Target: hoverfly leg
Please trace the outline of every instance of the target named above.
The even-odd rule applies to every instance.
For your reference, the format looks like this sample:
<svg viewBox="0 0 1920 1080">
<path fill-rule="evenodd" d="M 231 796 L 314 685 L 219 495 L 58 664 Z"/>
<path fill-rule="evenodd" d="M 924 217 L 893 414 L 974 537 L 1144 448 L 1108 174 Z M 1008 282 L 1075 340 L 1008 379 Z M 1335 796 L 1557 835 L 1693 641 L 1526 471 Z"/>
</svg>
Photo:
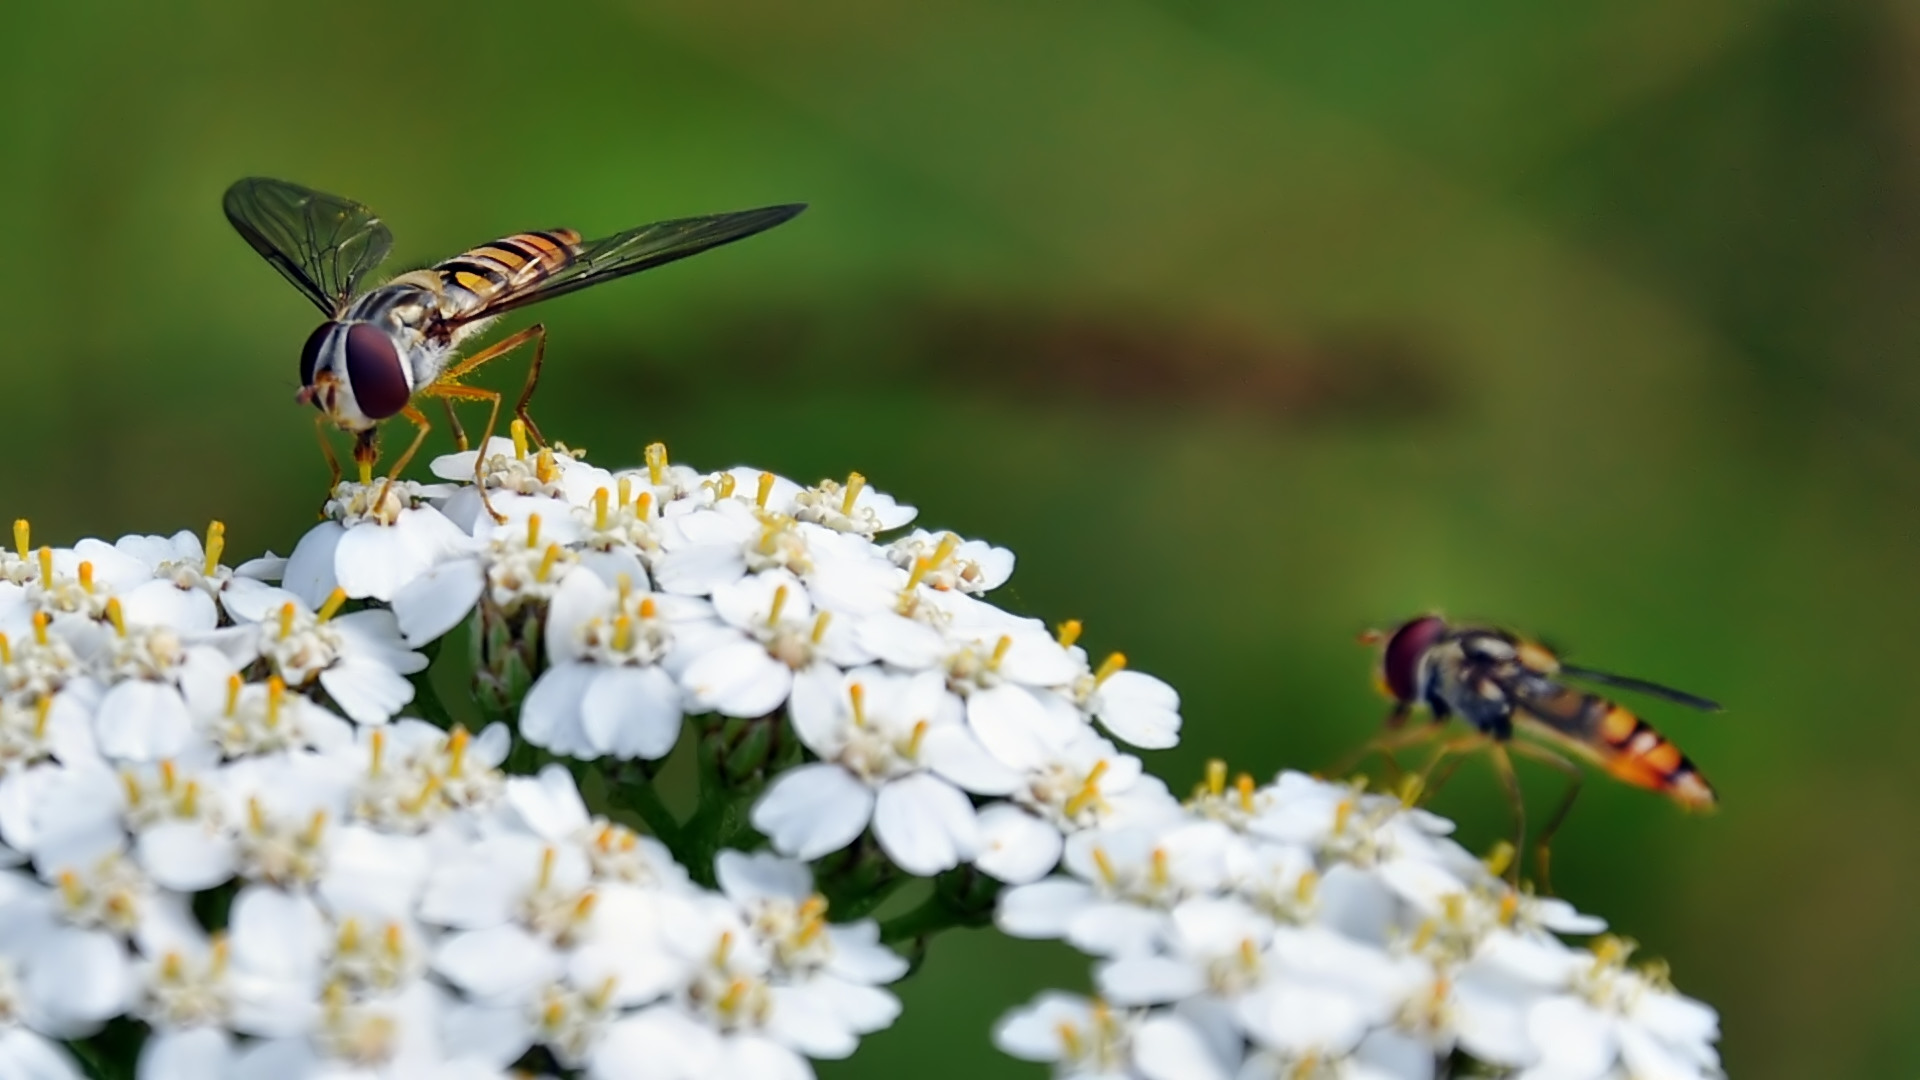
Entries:
<svg viewBox="0 0 1920 1080">
<path fill-rule="evenodd" d="M 458 451 L 465 452 L 471 449 L 470 443 L 453 407 L 452 399 L 442 397 L 442 401 Z"/>
<path fill-rule="evenodd" d="M 487 494 L 484 473 L 487 451 L 496 428 L 502 400 L 500 393 L 479 388 L 450 384 L 443 380 L 428 387 L 424 393 L 442 398 L 451 414 L 453 400 L 484 400 L 490 403 L 490 413 L 480 441 L 482 450 L 476 457 L 474 469 L 474 482 L 486 511 L 496 523 L 503 524 L 508 519 L 494 508 Z"/>
<path fill-rule="evenodd" d="M 525 384 L 515 405 L 515 416 L 522 421 L 538 446 L 545 447 L 547 442 L 529 413 L 528 406 L 537 386 L 543 363 L 546 340 L 546 332 L 543 324 L 535 324 L 525 331 L 534 336 L 534 353 Z"/>
<path fill-rule="evenodd" d="M 356 433 L 353 457 L 357 466 L 359 482 L 363 485 L 371 484 L 373 467 L 378 460 L 378 428 L 368 428 Z"/>
<path fill-rule="evenodd" d="M 340 462 L 327 437 L 328 419 L 324 414 L 317 414 L 315 420 L 316 435 L 328 465 L 330 473 L 328 492 L 329 499 L 341 480 L 342 472 Z"/>
<path fill-rule="evenodd" d="M 1337 762 L 1335 766 L 1321 771 L 1316 775 L 1332 778 L 1344 777 L 1371 756 L 1378 754 L 1396 774 L 1400 771 L 1393 752 L 1420 745 L 1431 740 L 1442 730 L 1442 726 L 1436 723 L 1409 730 L 1390 730 L 1366 741 Z"/>
<path fill-rule="evenodd" d="M 1489 748 L 1496 770 L 1508 794 L 1515 820 L 1514 852 L 1524 852 L 1527 831 L 1525 806 L 1518 778 L 1507 750 L 1508 742 L 1496 741 Z M 1511 862 L 1507 875 L 1510 885 L 1517 890 L 1520 884 L 1521 869 L 1525 859 L 1515 857 Z"/>
<path fill-rule="evenodd" d="M 1550 845 L 1555 835 L 1564 822 L 1582 789 L 1584 774 L 1575 763 L 1547 748 L 1527 743 L 1516 742 L 1511 744 L 1513 751 L 1556 768 L 1567 775 L 1569 783 L 1564 794 L 1536 840 L 1534 854 L 1540 892 L 1546 895 L 1553 895 L 1550 876 Z"/>
<path fill-rule="evenodd" d="M 417 429 L 413 440 L 388 471 L 375 501 L 375 505 L 383 505 L 388 495 L 393 482 L 410 462 L 419 449 L 431 429 L 430 423 L 418 409 L 408 404 L 401 411 L 401 415 L 414 424 Z"/>
</svg>

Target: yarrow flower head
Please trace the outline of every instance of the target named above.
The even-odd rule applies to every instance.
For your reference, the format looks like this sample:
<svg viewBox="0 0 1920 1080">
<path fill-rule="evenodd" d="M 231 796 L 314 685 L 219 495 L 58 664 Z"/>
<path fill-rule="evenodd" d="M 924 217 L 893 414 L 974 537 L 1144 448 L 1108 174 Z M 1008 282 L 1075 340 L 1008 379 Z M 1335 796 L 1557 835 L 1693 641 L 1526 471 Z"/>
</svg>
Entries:
<svg viewBox="0 0 1920 1080">
<path fill-rule="evenodd" d="M 805 1078 L 899 1016 L 893 991 L 930 933 L 960 924 L 1065 941 L 1092 956 L 1095 999 L 1046 991 L 995 1027 L 996 1046 L 1066 1077 L 1422 1079 L 1450 1056 L 1536 1076 L 1718 1076 L 1716 1016 L 1630 952 L 1569 904 L 1523 893 L 1452 840 L 1449 822 L 1396 798 L 1287 771 L 1264 784 L 1216 765 L 1184 803 L 1129 750 L 1172 747 L 1183 731 L 1180 695 L 1118 652 L 1088 652 L 1077 620 L 1049 627 L 992 599 L 1014 570 L 1012 552 L 946 530 L 900 531 L 917 513 L 854 474 L 808 486 L 750 466 L 702 473 L 650 445 L 641 468 L 609 471 L 513 422 L 508 436 L 434 461 L 439 482 L 342 481 L 291 555 L 226 564 L 226 530 L 39 545 L 23 520 L 0 558 L 0 1076 L 81 1077 L 80 1061 L 131 1056 L 114 1067 L 144 1077 L 250 1076 L 505 1079 L 510 1076 Z M 653 780 L 679 752 L 701 784 L 690 810 Z M 870 917 L 898 889 L 923 891 L 922 904 L 881 924 Z"/>
</svg>

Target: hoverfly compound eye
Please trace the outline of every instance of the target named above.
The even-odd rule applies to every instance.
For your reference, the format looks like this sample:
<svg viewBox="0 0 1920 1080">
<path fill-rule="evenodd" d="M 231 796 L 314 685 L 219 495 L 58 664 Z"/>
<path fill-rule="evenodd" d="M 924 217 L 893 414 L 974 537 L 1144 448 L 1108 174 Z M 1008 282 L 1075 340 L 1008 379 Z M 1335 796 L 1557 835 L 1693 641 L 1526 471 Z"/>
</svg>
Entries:
<svg viewBox="0 0 1920 1080">
<path fill-rule="evenodd" d="M 359 322 L 348 329 L 345 350 L 345 364 L 347 381 L 359 409 L 368 419 L 379 420 L 395 415 L 408 403 L 412 389 L 405 366 L 391 337 L 374 325 Z"/>
<path fill-rule="evenodd" d="M 329 322 L 321 325 L 309 336 L 302 350 L 300 360 L 300 374 L 302 387 L 312 387 L 321 351 L 335 328 L 336 324 Z"/>
<path fill-rule="evenodd" d="M 1382 675 L 1389 690 L 1398 701 L 1411 703 L 1417 701 L 1421 693 L 1420 676 L 1422 661 L 1428 651 L 1440 640 L 1446 629 L 1445 621 L 1437 616 L 1424 616 L 1409 621 L 1396 629 L 1386 642 L 1382 656 Z"/>
</svg>

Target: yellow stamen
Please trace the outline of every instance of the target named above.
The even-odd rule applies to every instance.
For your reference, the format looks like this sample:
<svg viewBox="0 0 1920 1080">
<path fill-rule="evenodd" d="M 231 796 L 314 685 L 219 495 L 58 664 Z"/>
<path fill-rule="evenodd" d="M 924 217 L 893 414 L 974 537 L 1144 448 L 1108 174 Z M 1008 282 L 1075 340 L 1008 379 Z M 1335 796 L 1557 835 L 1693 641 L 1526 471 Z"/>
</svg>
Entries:
<svg viewBox="0 0 1920 1080">
<path fill-rule="evenodd" d="M 1254 779 L 1250 773 L 1243 772 L 1236 778 L 1236 786 L 1239 797 L 1241 809 L 1245 812 L 1251 813 L 1254 809 L 1256 787 Z"/>
<path fill-rule="evenodd" d="M 1490 874 L 1496 877 L 1503 876 L 1512 865 L 1516 852 L 1512 842 L 1502 840 L 1495 844 L 1483 861 Z"/>
<path fill-rule="evenodd" d="M 1095 673 L 1094 677 L 1096 686 L 1100 685 L 1114 674 L 1126 667 L 1126 659 L 1123 653 L 1116 652 L 1110 654 Z"/>
<path fill-rule="evenodd" d="M 241 675 L 236 672 L 230 675 L 228 681 L 225 711 L 224 715 L 231 718 L 236 712 L 240 694 L 244 686 L 244 681 Z"/>
<path fill-rule="evenodd" d="M 1110 886 L 1117 882 L 1117 873 L 1110 858 L 1102 847 L 1094 846 L 1092 850 L 1092 857 L 1098 872 L 1105 883 Z"/>
<path fill-rule="evenodd" d="M 285 683 L 278 675 L 269 677 L 267 684 L 267 698 L 266 725 L 270 731 L 277 728 L 281 709 L 286 692 Z"/>
<path fill-rule="evenodd" d="M 620 476 L 617 481 L 615 492 L 617 506 L 624 507 L 632 500 L 631 483 L 630 477 Z"/>
<path fill-rule="evenodd" d="M 1076 619 L 1070 619 L 1058 625 L 1056 639 L 1061 648 L 1070 648 L 1077 642 L 1083 631 L 1083 625 L 1081 621 Z"/>
<path fill-rule="evenodd" d="M 539 514 L 530 514 L 527 521 L 526 546 L 529 550 L 535 549 L 538 545 L 542 521 Z"/>
<path fill-rule="evenodd" d="M 247 813 L 249 830 L 256 834 L 264 832 L 266 825 L 266 818 L 263 806 L 258 796 L 250 796 L 247 803 Z"/>
<path fill-rule="evenodd" d="M 822 610 L 816 617 L 811 636 L 811 643 L 818 646 L 823 639 L 831 618 L 831 613 Z M 0 634 L 0 648 L 4 648 L 4 636 Z"/>
<path fill-rule="evenodd" d="M 160 978 L 165 981 L 176 981 L 181 978 L 184 966 L 184 959 L 178 951 L 169 951 L 163 958 L 160 967 Z"/>
<path fill-rule="evenodd" d="M 446 774 L 451 777 L 460 777 L 463 773 L 464 757 L 471 739 L 469 732 L 462 726 L 456 726 L 449 735 L 447 749 L 449 763 Z"/>
<path fill-rule="evenodd" d="M 0 632 L 0 665 L 7 665 L 13 663 L 10 642 L 6 634 Z"/>
<path fill-rule="evenodd" d="M 62 870 L 58 876 L 58 881 L 63 897 L 67 902 L 69 906 L 77 906 L 85 900 L 86 892 L 76 872 L 71 870 Z"/>
<path fill-rule="evenodd" d="M 644 457 L 651 485 L 662 484 L 668 463 L 667 449 L 663 442 L 650 443 L 645 449 Z"/>
<path fill-rule="evenodd" d="M 1095 763 L 1081 787 L 1066 803 L 1065 810 L 1069 817 L 1076 817 L 1101 799 L 1099 783 L 1108 766 L 1106 759 Z"/>
<path fill-rule="evenodd" d="M 1348 798 L 1340 801 L 1336 807 L 1332 832 L 1337 835 L 1345 833 L 1348 822 L 1358 805 L 1355 798 Z"/>
<path fill-rule="evenodd" d="M 1011 647 L 1013 640 L 1010 635 L 1002 635 L 997 642 L 988 663 L 988 669 L 997 671 Z"/>
<path fill-rule="evenodd" d="M 556 563 L 563 552 L 562 547 L 557 543 L 549 544 L 542 556 L 542 560 L 538 566 L 535 575 L 536 581 L 543 583 L 547 582 Z"/>
<path fill-rule="evenodd" d="M 919 557 L 914 560 L 909 579 L 905 587 L 905 592 L 909 593 L 920 584 L 925 575 L 933 568 L 930 560 L 924 557 Z"/>
<path fill-rule="evenodd" d="M 362 461 L 358 463 L 358 470 L 359 482 L 363 487 L 372 485 L 372 462 L 368 461 Z"/>
<path fill-rule="evenodd" d="M 386 738 L 384 730 L 376 729 L 370 734 L 369 759 L 369 776 L 379 776 L 382 771 Z"/>
<path fill-rule="evenodd" d="M 623 652 L 631 648 L 633 635 L 632 626 L 633 621 L 631 617 L 625 614 L 621 614 L 614 620 L 614 633 L 612 646 L 615 651 Z"/>
<path fill-rule="evenodd" d="M 769 628 L 777 626 L 782 611 L 787 601 L 790 589 L 784 584 L 777 587 L 766 624 Z"/>
<path fill-rule="evenodd" d="M 1243 938 L 1239 946 L 1238 953 L 1241 966 L 1247 970 L 1257 970 L 1259 966 L 1260 951 L 1255 942 L 1250 938 Z"/>
<path fill-rule="evenodd" d="M 303 836 L 303 841 L 309 846 L 318 846 L 328 819 L 326 811 L 317 809 L 311 816 L 308 827 Z"/>
<path fill-rule="evenodd" d="M 169 760 L 160 761 L 161 788 L 165 792 L 171 793 L 175 786 L 178 779 L 177 769 L 173 761 Z"/>
<path fill-rule="evenodd" d="M 189 781 L 184 785 L 178 806 L 179 814 L 186 818 L 192 818 L 197 816 L 197 800 L 200 789 L 199 781 Z"/>
<path fill-rule="evenodd" d="M 733 943 L 733 935 L 731 931 L 723 931 L 715 945 L 711 962 L 714 967 L 723 967 L 729 958 Z"/>
<path fill-rule="evenodd" d="M 642 491 L 635 497 L 634 504 L 636 518 L 642 521 L 649 519 L 653 501 L 653 494 L 649 491 Z"/>
<path fill-rule="evenodd" d="M 768 472 L 762 472 L 758 475 L 755 502 L 756 507 L 763 510 L 765 509 L 776 479 L 775 474 Z"/>
<path fill-rule="evenodd" d="M 751 988 L 749 980 L 745 978 L 738 978 L 729 984 L 728 988 L 716 1004 L 717 1010 L 724 1016 L 733 1014 L 739 1010 Z"/>
<path fill-rule="evenodd" d="M 737 486 L 737 478 L 731 473 L 721 473 L 716 484 L 716 496 L 720 499 L 732 498 Z"/>
<path fill-rule="evenodd" d="M 22 518 L 15 521 L 13 525 L 13 535 L 18 558 L 24 561 L 29 558 L 30 544 L 30 525 L 27 519 Z"/>
<path fill-rule="evenodd" d="M 911 760 L 917 760 L 924 738 L 930 727 L 930 722 L 924 718 L 915 723 L 907 748 L 904 756 Z"/>
<path fill-rule="evenodd" d="M 398 956 L 402 954 L 404 949 L 404 935 L 400 924 L 396 921 L 390 921 L 384 929 L 383 938 L 383 949 L 390 956 Z"/>
<path fill-rule="evenodd" d="M 219 566 L 221 558 L 224 552 L 226 527 L 223 522 L 216 520 L 209 523 L 205 541 L 205 557 L 202 570 L 203 576 L 210 578 L 214 576 Z"/>
<path fill-rule="evenodd" d="M 416 795 L 402 803 L 403 810 L 410 815 L 420 814 L 439 792 L 442 784 L 439 775 L 429 775 Z"/>
<path fill-rule="evenodd" d="M 142 791 L 138 779 L 129 771 L 124 770 L 119 773 L 129 808 L 138 808 L 144 801 Z"/>
<path fill-rule="evenodd" d="M 1436 921 L 1429 918 L 1421 922 L 1411 943 L 1411 951 L 1420 952 L 1424 950 L 1430 945 L 1438 930 Z"/>
<path fill-rule="evenodd" d="M 1150 859 L 1150 880 L 1156 887 L 1164 887 L 1170 879 L 1168 854 L 1164 848 L 1156 847 L 1152 851 Z"/>
<path fill-rule="evenodd" d="M 593 498 L 593 502 L 595 514 L 595 530 L 605 530 L 607 526 L 607 518 L 609 499 L 609 493 L 607 488 L 603 486 L 596 489 Z"/>
<path fill-rule="evenodd" d="M 1417 805 L 1424 791 L 1424 777 L 1417 773 L 1408 773 L 1401 782 L 1398 797 L 1403 806 L 1411 808 Z"/>
<path fill-rule="evenodd" d="M 91 561 L 83 560 L 77 568 L 78 581 L 83 591 L 90 594 L 94 591 L 94 568 Z"/>
<path fill-rule="evenodd" d="M 360 947 L 361 928 L 357 918 L 348 916 L 342 923 L 337 936 L 336 954 L 346 954 L 357 952 Z"/>
<path fill-rule="evenodd" d="M 535 459 L 535 476 L 542 484 L 550 484 L 556 481 L 558 472 L 552 452 L 549 448 L 541 447 Z"/>
<path fill-rule="evenodd" d="M 53 579 L 53 553 L 51 548 L 43 545 L 37 552 L 39 565 L 40 579 L 43 586 L 51 585 Z"/>
<path fill-rule="evenodd" d="M 510 423 L 509 430 L 511 440 L 514 446 L 515 460 L 525 460 L 528 449 L 528 434 L 525 422 L 517 418 Z"/>
<path fill-rule="evenodd" d="M 336 587 L 330 594 L 316 614 L 316 622 L 323 623 L 329 621 L 340 609 L 347 599 L 347 595 L 342 587 Z"/>
<path fill-rule="evenodd" d="M 858 498 L 866 484 L 865 476 L 857 472 L 851 472 L 848 477 L 840 510 L 842 515 L 851 516 Z"/>
<path fill-rule="evenodd" d="M 1205 783 L 1207 792 L 1217 799 L 1224 792 L 1228 770 L 1226 762 L 1221 759 L 1210 759 L 1207 763 L 1205 769 Z"/>
<path fill-rule="evenodd" d="M 122 607 L 118 597 L 110 597 L 106 606 L 106 616 L 115 629 L 117 636 L 123 638 L 127 635 Z"/>
<path fill-rule="evenodd" d="M 651 620 L 657 617 L 657 605 L 652 595 L 642 598 L 638 612 L 639 618 Z"/>
<path fill-rule="evenodd" d="M 290 636 L 297 613 L 297 605 L 291 601 L 287 601 L 281 608 L 279 619 L 279 636 L 282 641 Z"/>
<path fill-rule="evenodd" d="M 44 739 L 47 733 L 51 708 L 54 700 L 49 696 L 41 696 L 36 703 L 36 716 L 33 734 L 36 740 Z"/>
<path fill-rule="evenodd" d="M 625 573 L 617 573 L 616 578 L 618 608 L 625 609 L 630 594 L 632 584 L 631 577 Z"/>
<path fill-rule="evenodd" d="M 1519 897 L 1517 893 L 1511 890 L 1506 890 L 1501 897 L 1497 919 L 1502 926 L 1511 926 L 1517 917 L 1519 908 Z"/>
<path fill-rule="evenodd" d="M 1077 1061 L 1084 1057 L 1086 1049 L 1079 1029 L 1069 1021 L 1062 1020 L 1056 1024 L 1055 1033 L 1064 1051 L 1063 1061 Z"/>
<path fill-rule="evenodd" d="M 36 611 L 32 617 L 32 622 L 36 644 L 42 647 L 48 646 L 48 628 L 50 621 L 50 616 L 45 611 Z"/>
<path fill-rule="evenodd" d="M 854 683 L 849 688 L 853 724 L 857 727 L 864 727 L 866 722 L 864 711 L 864 699 L 865 695 L 864 686 L 859 683 Z"/>
<path fill-rule="evenodd" d="M 617 985 L 614 976 L 608 976 L 588 995 L 588 1004 L 597 1011 L 604 1009 L 610 1002 Z"/>
<path fill-rule="evenodd" d="M 210 970 L 215 976 L 224 973 L 228 965 L 230 953 L 230 947 L 227 932 L 221 931 L 213 935 L 211 942 Z"/>
</svg>

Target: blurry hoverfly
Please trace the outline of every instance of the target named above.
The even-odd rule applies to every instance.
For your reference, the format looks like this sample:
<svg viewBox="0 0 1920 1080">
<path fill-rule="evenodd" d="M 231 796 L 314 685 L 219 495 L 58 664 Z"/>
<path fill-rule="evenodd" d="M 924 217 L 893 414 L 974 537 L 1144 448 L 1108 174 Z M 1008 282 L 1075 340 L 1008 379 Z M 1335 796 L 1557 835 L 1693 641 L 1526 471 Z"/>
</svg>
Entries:
<svg viewBox="0 0 1920 1080">
<path fill-rule="evenodd" d="M 1540 741 L 1592 762 L 1628 784 L 1665 794 L 1688 810 L 1709 810 L 1717 804 L 1714 790 L 1685 755 L 1644 720 L 1603 696 L 1563 685 L 1562 678 L 1573 678 L 1657 697 L 1703 711 L 1720 711 L 1716 702 L 1652 683 L 1565 664 L 1548 648 L 1501 629 L 1451 625 L 1436 615 L 1411 619 L 1389 633 L 1369 632 L 1362 641 L 1383 646 L 1377 676 L 1381 690 L 1396 703 L 1386 722 L 1390 730 L 1365 748 L 1387 754 L 1435 739 L 1448 718 L 1457 715 L 1476 730 L 1438 746 L 1420 779 L 1429 792 L 1433 770 L 1447 757 L 1483 747 L 1489 751 L 1511 799 L 1516 817 L 1516 856 L 1525 841 L 1524 809 L 1508 750 L 1562 769 L 1570 778 L 1568 791 L 1536 840 L 1535 857 L 1542 888 L 1548 890 L 1548 846 L 1578 795 L 1582 778 L 1579 768 L 1549 746 L 1512 740 L 1517 729 Z M 1434 723 L 1415 730 L 1399 730 L 1412 710 L 1421 705 L 1431 712 Z M 1519 858 L 1512 863 L 1517 881 Z"/>
<path fill-rule="evenodd" d="M 249 177 L 233 184 L 224 196 L 225 215 L 248 243 L 324 312 L 327 320 L 309 336 L 302 351 L 300 401 L 313 403 L 335 485 L 341 468 L 323 434 L 327 421 L 355 436 L 353 455 L 363 484 L 371 481 L 380 422 L 399 414 L 415 425 L 415 438 L 387 475 L 396 478 L 419 449 L 431 425 L 411 401 L 417 396 L 440 398 L 462 449 L 468 448 L 452 402 L 472 399 L 492 404 L 482 447 L 498 422 L 502 395 L 461 382 L 479 367 L 533 340 L 534 358 L 514 411 L 537 443 L 545 443 L 527 411 L 544 359 L 545 329 L 538 323 L 455 362 L 455 351 L 498 316 L 526 305 L 674 261 L 763 231 L 797 216 L 805 205 L 786 205 L 653 223 L 588 242 L 571 228 L 516 233 L 362 291 L 362 281 L 386 257 L 393 238 L 367 206 L 282 180 Z"/>
</svg>

